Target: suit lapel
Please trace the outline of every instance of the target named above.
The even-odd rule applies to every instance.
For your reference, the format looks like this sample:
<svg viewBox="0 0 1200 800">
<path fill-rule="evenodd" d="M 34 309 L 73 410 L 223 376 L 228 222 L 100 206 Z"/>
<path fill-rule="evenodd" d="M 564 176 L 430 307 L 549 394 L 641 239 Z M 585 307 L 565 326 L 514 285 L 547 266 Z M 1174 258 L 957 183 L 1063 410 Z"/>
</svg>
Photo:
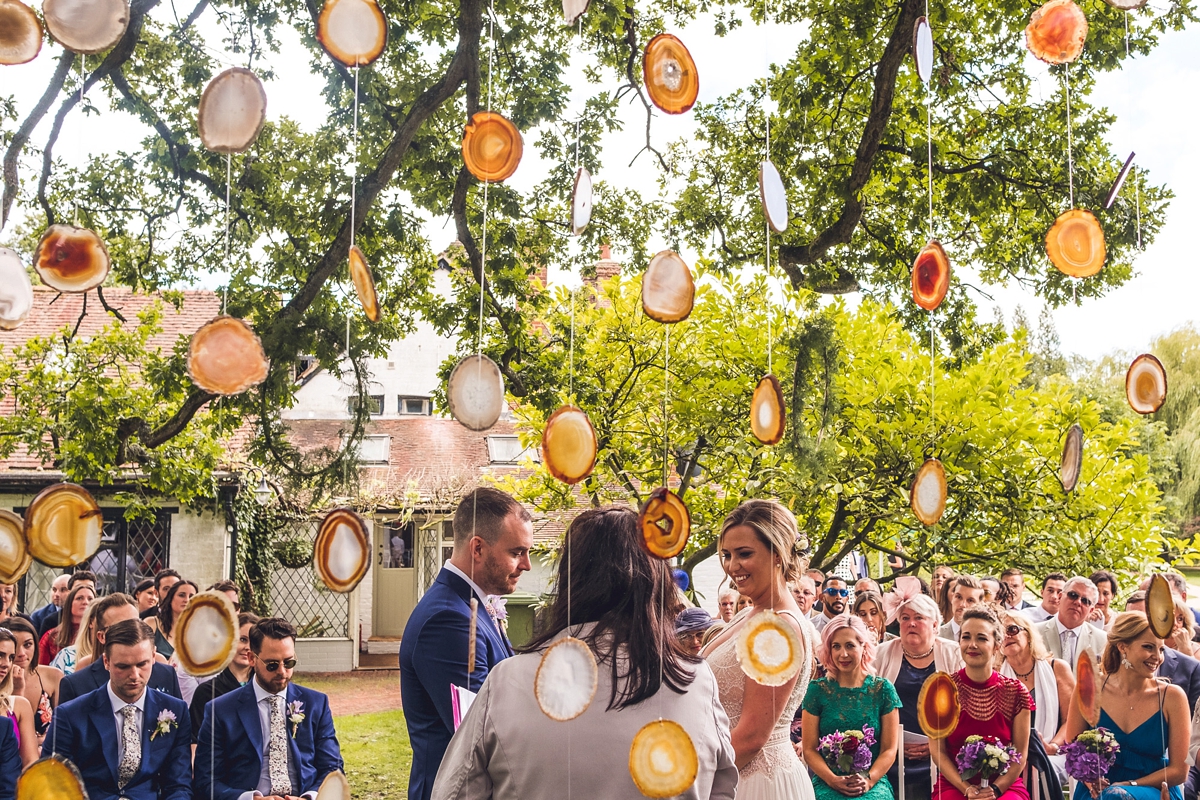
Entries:
<svg viewBox="0 0 1200 800">
<path fill-rule="evenodd" d="M 288 720 L 288 706 L 299 699 L 304 705 L 302 712 L 307 720 L 307 716 L 310 712 L 308 705 L 299 695 L 298 687 L 293 684 L 289 683 L 285 697 L 284 721 L 285 731 L 289 745 L 289 759 L 293 768 L 292 772 L 298 781 L 303 782 L 301 753 L 297 741 L 298 735 L 305 723 L 297 724 L 295 733 L 293 733 L 293 727 Z M 303 787 L 293 786 L 293 794 L 299 794 L 303 791 Z"/>
<path fill-rule="evenodd" d="M 94 729 L 100 740 L 105 761 L 110 770 L 114 786 L 118 783 L 119 757 L 116 722 L 107 692 L 102 686 L 100 690 L 95 691 L 91 711 L 88 715 L 88 720 Z"/>
<path fill-rule="evenodd" d="M 261 765 L 264 748 L 262 737 L 261 725 L 257 707 L 256 695 L 252 684 L 247 684 L 238 710 L 239 717 L 245 729 L 248 738 Z"/>
</svg>

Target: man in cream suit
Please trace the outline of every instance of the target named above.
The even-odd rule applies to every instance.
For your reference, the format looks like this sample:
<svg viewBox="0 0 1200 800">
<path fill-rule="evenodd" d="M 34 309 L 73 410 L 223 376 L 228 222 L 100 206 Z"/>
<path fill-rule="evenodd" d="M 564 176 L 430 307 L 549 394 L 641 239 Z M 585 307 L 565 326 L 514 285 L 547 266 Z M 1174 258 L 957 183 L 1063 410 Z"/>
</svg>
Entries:
<svg viewBox="0 0 1200 800">
<path fill-rule="evenodd" d="M 1089 650 L 1095 658 L 1099 658 L 1107 639 L 1106 632 L 1086 623 L 1087 618 L 1098 598 L 1098 589 L 1089 579 L 1076 575 L 1066 582 L 1057 615 L 1033 627 L 1040 634 L 1047 649 L 1057 658 L 1065 660 L 1073 670 L 1083 649 Z"/>
</svg>

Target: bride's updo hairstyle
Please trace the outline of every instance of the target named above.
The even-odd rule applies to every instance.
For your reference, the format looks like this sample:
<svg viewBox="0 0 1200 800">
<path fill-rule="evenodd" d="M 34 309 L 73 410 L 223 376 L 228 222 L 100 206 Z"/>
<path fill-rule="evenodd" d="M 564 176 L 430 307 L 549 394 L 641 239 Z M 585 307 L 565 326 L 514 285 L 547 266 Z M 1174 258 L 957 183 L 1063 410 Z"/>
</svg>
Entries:
<svg viewBox="0 0 1200 800">
<path fill-rule="evenodd" d="M 1140 638 L 1146 633 L 1150 626 L 1146 615 L 1139 611 L 1127 611 L 1117 615 L 1111 628 L 1108 633 L 1107 642 L 1103 652 L 1101 667 L 1106 675 L 1116 675 L 1121 665 L 1122 655 L 1118 645 L 1128 645 Z"/>
<path fill-rule="evenodd" d="M 764 546 L 780 559 L 782 573 L 785 581 L 790 583 L 799 579 L 808 565 L 807 551 L 808 547 L 807 538 L 799 535 L 797 521 L 792 512 L 777 501 L 765 499 L 752 499 L 743 503 L 731 512 L 724 520 L 718 542 L 718 547 L 726 532 L 735 527 L 745 526 L 753 530 Z"/>
</svg>

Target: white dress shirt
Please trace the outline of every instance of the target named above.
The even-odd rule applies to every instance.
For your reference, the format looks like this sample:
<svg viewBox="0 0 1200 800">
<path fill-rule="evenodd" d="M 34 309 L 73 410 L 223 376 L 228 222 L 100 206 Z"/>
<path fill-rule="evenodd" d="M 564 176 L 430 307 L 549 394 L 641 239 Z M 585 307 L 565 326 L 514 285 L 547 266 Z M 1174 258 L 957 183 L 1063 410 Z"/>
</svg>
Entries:
<svg viewBox="0 0 1200 800">
<path fill-rule="evenodd" d="M 123 734 L 124 716 L 122 712 L 126 705 L 133 705 L 137 710 L 134 715 L 136 730 L 140 741 L 143 737 L 145 721 L 145 710 L 146 688 L 142 693 L 138 700 L 131 704 L 123 700 L 115 694 L 110 681 L 106 686 L 115 721 L 117 748 L 117 764 L 119 765 L 124 755 L 124 738 Z"/>
<path fill-rule="evenodd" d="M 270 764 L 266 753 L 270 742 L 270 698 L 276 695 L 284 699 L 283 711 L 285 728 L 287 728 L 286 688 L 277 694 L 273 694 L 264 689 L 256 678 L 252 676 L 251 681 L 253 686 L 262 736 L 263 750 L 260 754 L 261 766 L 259 780 L 256 790 L 244 792 L 239 796 L 239 800 L 252 800 L 256 797 L 271 795 Z M 296 765 L 291 762 L 290 746 L 286 752 L 289 778 L 295 783 L 298 779 L 298 770 Z M 311 791 L 299 796 L 315 800 L 317 792 Z M 298 787 L 293 785 L 293 791 Z M 289 738 L 291 731 L 287 731 Z"/>
<path fill-rule="evenodd" d="M 1080 642 L 1080 630 L 1068 628 L 1063 624 L 1058 616 L 1054 616 L 1060 641 L 1063 642 L 1063 660 L 1073 667 L 1075 663 L 1075 657 L 1078 653 Z M 1070 650 L 1068 653 L 1067 646 L 1068 642 L 1064 640 L 1064 634 L 1069 632 L 1071 634 L 1070 645 Z"/>
<path fill-rule="evenodd" d="M 1044 621 L 1053 616 L 1040 605 L 1036 605 L 1025 609 L 1022 611 L 1028 619 L 1035 623 Z"/>
<path fill-rule="evenodd" d="M 445 568 L 464 580 L 477 596 L 482 605 L 486 600 L 487 596 L 479 586 L 469 576 L 448 560 L 444 564 Z"/>
</svg>

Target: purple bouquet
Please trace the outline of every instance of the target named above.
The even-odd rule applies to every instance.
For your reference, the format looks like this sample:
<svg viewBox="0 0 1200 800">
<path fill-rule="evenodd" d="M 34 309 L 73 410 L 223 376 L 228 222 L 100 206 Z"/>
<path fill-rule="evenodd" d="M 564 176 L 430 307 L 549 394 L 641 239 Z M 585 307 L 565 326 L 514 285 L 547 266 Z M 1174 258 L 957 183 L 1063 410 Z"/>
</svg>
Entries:
<svg viewBox="0 0 1200 800">
<path fill-rule="evenodd" d="M 818 743 L 818 751 L 835 774 L 842 775 L 850 775 L 862 772 L 869 768 L 873 760 L 873 755 L 870 749 L 876 742 L 874 729 L 869 726 L 863 726 L 862 730 L 836 731 L 821 738 Z"/>
<path fill-rule="evenodd" d="M 1010 768 L 1020 762 L 1020 753 L 1014 748 L 1004 744 L 994 737 L 985 737 L 974 735 L 968 737 L 954 760 L 964 781 L 979 777 L 981 786 L 988 786 L 989 782 L 1005 774 Z"/>
<path fill-rule="evenodd" d="M 1120 748 L 1112 732 L 1100 726 L 1099 728 L 1085 731 L 1078 735 L 1075 740 L 1059 748 L 1059 752 L 1065 756 L 1065 766 L 1068 775 L 1078 781 L 1089 783 L 1097 783 L 1104 777 L 1115 762 Z"/>
</svg>

